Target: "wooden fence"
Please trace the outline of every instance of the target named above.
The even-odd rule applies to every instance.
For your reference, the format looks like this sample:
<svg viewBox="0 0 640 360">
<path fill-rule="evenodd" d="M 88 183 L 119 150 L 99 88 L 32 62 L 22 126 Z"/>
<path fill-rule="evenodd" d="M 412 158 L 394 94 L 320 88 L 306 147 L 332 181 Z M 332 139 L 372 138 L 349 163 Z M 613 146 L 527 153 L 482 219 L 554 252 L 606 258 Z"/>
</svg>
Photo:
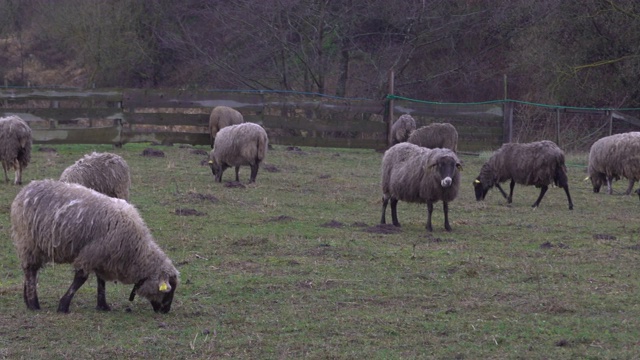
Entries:
<svg viewBox="0 0 640 360">
<path fill-rule="evenodd" d="M 209 145 L 208 120 L 210 109 L 223 104 L 238 109 L 247 121 L 261 124 L 267 131 L 272 144 L 306 146 L 383 149 L 387 146 L 389 123 L 403 113 L 410 113 L 420 126 L 435 122 L 451 122 L 459 132 L 459 151 L 492 150 L 512 140 L 514 128 L 514 104 L 510 102 L 483 104 L 435 104 L 399 98 L 388 100 L 346 99 L 286 92 L 198 91 L 171 89 L 89 89 L 27 88 L 0 88 L 0 116 L 17 115 L 26 120 L 33 129 L 35 144 L 59 144 L 78 143 L 119 145 L 135 142 L 182 143 L 197 145 Z M 636 126 L 634 118 L 610 111 L 606 118 Z M 561 126 L 558 114 L 558 132 Z"/>
<path fill-rule="evenodd" d="M 0 116 L 15 114 L 26 120 L 34 130 L 34 143 L 47 144 L 80 143 L 120 145 L 133 142 L 184 143 L 199 145 L 208 145 L 208 119 L 211 108 L 221 105 L 230 106 L 240 111 L 247 121 L 261 124 L 267 130 L 271 143 L 286 145 L 385 149 L 387 145 L 389 102 L 385 100 L 345 99 L 293 93 L 224 91 L 192 91 L 172 89 L 149 90 L 131 89 L 89 89 L 83 90 L 48 88 L 0 88 Z M 460 132 L 460 150 L 471 151 L 494 148 L 503 142 L 504 122 L 502 105 L 482 105 L 459 107 L 428 105 L 409 101 L 395 100 L 393 104 L 393 114 L 410 113 L 421 126 L 436 121 L 450 121 Z"/>
</svg>

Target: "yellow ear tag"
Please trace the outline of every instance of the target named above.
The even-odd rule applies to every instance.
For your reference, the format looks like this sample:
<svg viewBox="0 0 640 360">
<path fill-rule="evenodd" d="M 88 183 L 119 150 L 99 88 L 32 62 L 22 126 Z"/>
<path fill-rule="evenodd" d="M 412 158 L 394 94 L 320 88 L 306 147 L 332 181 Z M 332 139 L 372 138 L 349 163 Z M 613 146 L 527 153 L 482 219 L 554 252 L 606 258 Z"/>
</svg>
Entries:
<svg viewBox="0 0 640 360">
<path fill-rule="evenodd" d="M 589 175 L 588 177 L 587 177 L 582 181 L 586 181 L 590 179 Z"/>
<path fill-rule="evenodd" d="M 161 282 L 159 287 L 159 291 L 166 292 L 164 291 L 168 291 L 168 285 L 165 281 Z"/>
<path fill-rule="evenodd" d="M 213 164 L 213 160 L 209 160 L 208 162 L 209 164 Z"/>
<path fill-rule="evenodd" d="M 480 182 L 477 178 L 474 182 L 476 184 L 480 184 Z"/>
</svg>

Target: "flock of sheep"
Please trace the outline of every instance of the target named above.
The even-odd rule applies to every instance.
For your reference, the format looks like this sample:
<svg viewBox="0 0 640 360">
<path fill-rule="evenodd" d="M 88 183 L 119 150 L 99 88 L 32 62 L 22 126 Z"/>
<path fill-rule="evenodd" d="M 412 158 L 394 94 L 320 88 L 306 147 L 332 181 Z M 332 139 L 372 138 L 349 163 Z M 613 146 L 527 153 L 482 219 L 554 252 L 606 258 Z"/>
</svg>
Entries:
<svg viewBox="0 0 640 360">
<path fill-rule="evenodd" d="M 148 299 L 156 312 L 169 313 L 180 274 L 165 253 L 160 249 L 135 207 L 129 204 L 130 170 L 125 160 L 112 153 L 94 153 L 86 155 L 64 170 L 58 180 L 36 180 L 23 187 L 11 205 L 11 234 L 24 274 L 23 296 L 27 309 L 40 309 L 37 292 L 37 275 L 40 268 L 48 262 L 73 264 L 75 272 L 73 282 L 59 302 L 58 311 L 66 313 L 75 293 L 86 281 L 91 273 L 95 273 L 97 280 L 97 310 L 110 310 L 105 293 L 105 281 L 116 281 L 134 285 L 130 297 L 131 302 L 137 293 Z M 392 145 L 384 154 L 381 167 L 382 207 L 381 225 L 386 223 L 386 208 L 390 201 L 393 226 L 400 226 L 397 215 L 397 201 L 426 203 L 428 211 L 426 230 L 432 231 L 431 220 L 434 202 L 443 201 L 444 229 L 451 231 L 447 205 L 457 197 L 460 184 L 461 162 L 457 156 L 458 133 L 450 123 L 436 123 L 416 129 L 416 121 L 405 113 L 392 126 Z M 532 206 L 537 207 L 551 184 L 563 187 L 568 200 L 569 209 L 573 209 L 563 151 L 550 140 L 524 144 L 506 143 L 492 155 L 473 182 L 477 201 L 483 200 L 492 187 L 497 187 L 510 204 L 515 184 L 533 185 L 541 189 L 539 197 Z M 209 155 L 209 162 L 215 181 L 221 182 L 224 169 L 235 166 L 235 180 L 239 181 L 239 166 L 250 166 L 250 182 L 255 182 L 259 167 L 266 155 L 268 140 L 265 130 L 257 124 L 245 123 L 241 114 L 232 108 L 220 106 L 212 110 L 209 126 L 212 150 Z M 605 137 L 595 142 L 590 150 L 588 172 L 595 193 L 606 183 L 610 195 L 612 181 L 624 177 L 629 180 L 628 195 L 640 176 L 640 131 Z M 5 182 L 9 182 L 8 171 L 15 170 L 15 185 L 21 184 L 22 171 L 29 164 L 32 140 L 30 126 L 16 115 L 0 119 L 0 156 L 5 176 Z M 511 180 L 508 196 L 499 183 Z"/>
</svg>

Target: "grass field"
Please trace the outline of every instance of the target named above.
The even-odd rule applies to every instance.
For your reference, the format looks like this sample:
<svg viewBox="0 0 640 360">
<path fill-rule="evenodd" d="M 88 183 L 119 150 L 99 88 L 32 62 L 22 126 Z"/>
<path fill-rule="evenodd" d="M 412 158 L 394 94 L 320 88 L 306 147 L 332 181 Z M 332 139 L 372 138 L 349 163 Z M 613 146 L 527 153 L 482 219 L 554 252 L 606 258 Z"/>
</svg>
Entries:
<svg viewBox="0 0 640 360">
<path fill-rule="evenodd" d="M 137 207 L 158 242 L 182 273 L 171 313 L 157 315 L 143 297 L 129 303 L 130 285 L 107 283 L 107 298 L 113 309 L 110 313 L 95 311 L 95 281 L 93 277 L 79 290 L 67 315 L 55 313 L 58 301 L 70 284 L 73 276 L 69 264 L 50 265 L 40 272 L 38 287 L 42 311 L 27 311 L 22 299 L 22 274 L 10 237 L 9 205 L 21 187 L 0 183 L 0 358 L 63 359 L 165 358 L 170 359 L 240 358 L 393 359 L 424 358 L 445 359 L 628 359 L 640 357 L 639 197 L 620 195 L 627 182 L 615 183 L 616 195 L 594 194 L 585 179 L 586 154 L 569 154 L 567 158 L 574 211 L 569 211 L 563 190 L 551 188 L 536 211 L 531 208 L 539 189 L 517 186 L 511 207 L 494 188 L 483 202 L 476 202 L 471 184 L 489 153 L 461 156 L 464 166 L 460 196 L 450 206 L 451 233 L 443 230 L 442 205 L 437 203 L 431 235 L 425 232 L 426 205 L 398 203 L 401 230 L 378 227 L 382 202 L 378 175 L 382 155 L 371 150 L 273 147 L 254 184 L 248 185 L 249 168 L 240 169 L 242 187 L 225 186 L 234 176 L 228 169 L 221 184 L 214 182 L 209 168 L 202 165 L 207 147 L 152 147 L 165 153 L 164 157 L 141 156 L 148 144 L 131 144 L 117 150 L 107 146 L 53 146 L 54 151 L 38 151 L 37 144 L 23 180 L 58 178 L 63 169 L 89 151 L 112 151 L 126 158 L 132 170 L 131 202 Z"/>
</svg>

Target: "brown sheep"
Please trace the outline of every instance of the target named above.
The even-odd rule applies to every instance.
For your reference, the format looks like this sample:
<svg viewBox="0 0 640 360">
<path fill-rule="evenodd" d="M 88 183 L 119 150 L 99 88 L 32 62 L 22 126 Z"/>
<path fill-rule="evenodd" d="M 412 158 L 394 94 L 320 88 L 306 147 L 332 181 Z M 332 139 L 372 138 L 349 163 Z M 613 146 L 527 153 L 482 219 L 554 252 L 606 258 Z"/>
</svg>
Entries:
<svg viewBox="0 0 640 360">
<path fill-rule="evenodd" d="M 28 166 L 31 157 L 32 137 L 32 131 L 26 122 L 17 116 L 10 116 L 8 117 L 0 118 L 0 161 L 4 170 L 5 182 L 10 182 L 7 172 L 13 169 L 15 170 L 15 174 L 14 185 L 22 185 L 22 170 Z"/>
<path fill-rule="evenodd" d="M 23 296 L 28 309 L 35 310 L 40 309 L 37 291 L 37 275 L 40 268 L 48 262 L 73 264 L 75 271 L 74 281 L 59 302 L 58 312 L 67 313 L 74 294 L 86 281 L 91 273 L 95 273 L 97 278 L 97 310 L 111 310 L 106 301 L 105 281 L 117 281 L 124 284 L 135 284 L 130 296 L 132 302 L 136 292 L 149 300 L 155 312 L 169 313 L 177 285 L 179 273 L 170 260 L 155 242 L 149 230 L 133 205 L 123 200 L 110 197 L 78 184 L 51 180 L 31 181 L 18 193 L 11 206 L 11 221 L 12 239 L 25 276 Z"/>
<path fill-rule="evenodd" d="M 490 189 L 495 185 L 510 205 L 512 202 L 513 192 L 515 184 L 532 185 L 541 188 L 539 196 L 532 206 L 537 209 L 550 184 L 554 183 L 564 189 L 569 203 L 569 209 L 573 210 L 573 205 L 569 191 L 564 153 L 555 143 L 546 140 L 537 142 L 521 144 L 517 143 L 508 143 L 501 146 L 481 168 L 480 173 L 473 183 L 477 201 L 483 200 Z M 509 196 L 508 197 L 499 184 L 511 179 Z"/>
<path fill-rule="evenodd" d="M 428 215 L 426 227 L 427 231 L 432 231 L 432 221 L 433 203 L 443 201 L 444 219 L 444 226 L 447 231 L 451 231 L 448 215 L 448 204 L 456 198 L 459 190 L 461 163 L 454 152 L 449 149 L 429 149 L 408 143 L 400 143 L 392 147 L 385 152 L 382 162 L 382 188 L 383 196 L 381 224 L 386 224 L 385 216 L 387 204 L 391 199 L 391 207 L 392 221 L 395 226 L 400 226 L 397 216 L 397 204 L 399 200 L 416 203 L 427 203 Z"/>
<path fill-rule="evenodd" d="M 434 123 L 424 126 L 412 132 L 407 141 L 407 142 L 430 149 L 437 148 L 444 148 L 451 149 L 452 151 L 457 153 L 458 133 L 454 126 L 448 123 Z"/>
<path fill-rule="evenodd" d="M 225 106 L 216 106 L 212 111 L 210 115 L 209 122 L 209 129 L 211 149 L 212 147 L 213 149 L 216 136 L 219 131 L 223 128 L 227 126 L 243 123 L 244 121 L 243 115 L 235 109 Z"/>
</svg>

